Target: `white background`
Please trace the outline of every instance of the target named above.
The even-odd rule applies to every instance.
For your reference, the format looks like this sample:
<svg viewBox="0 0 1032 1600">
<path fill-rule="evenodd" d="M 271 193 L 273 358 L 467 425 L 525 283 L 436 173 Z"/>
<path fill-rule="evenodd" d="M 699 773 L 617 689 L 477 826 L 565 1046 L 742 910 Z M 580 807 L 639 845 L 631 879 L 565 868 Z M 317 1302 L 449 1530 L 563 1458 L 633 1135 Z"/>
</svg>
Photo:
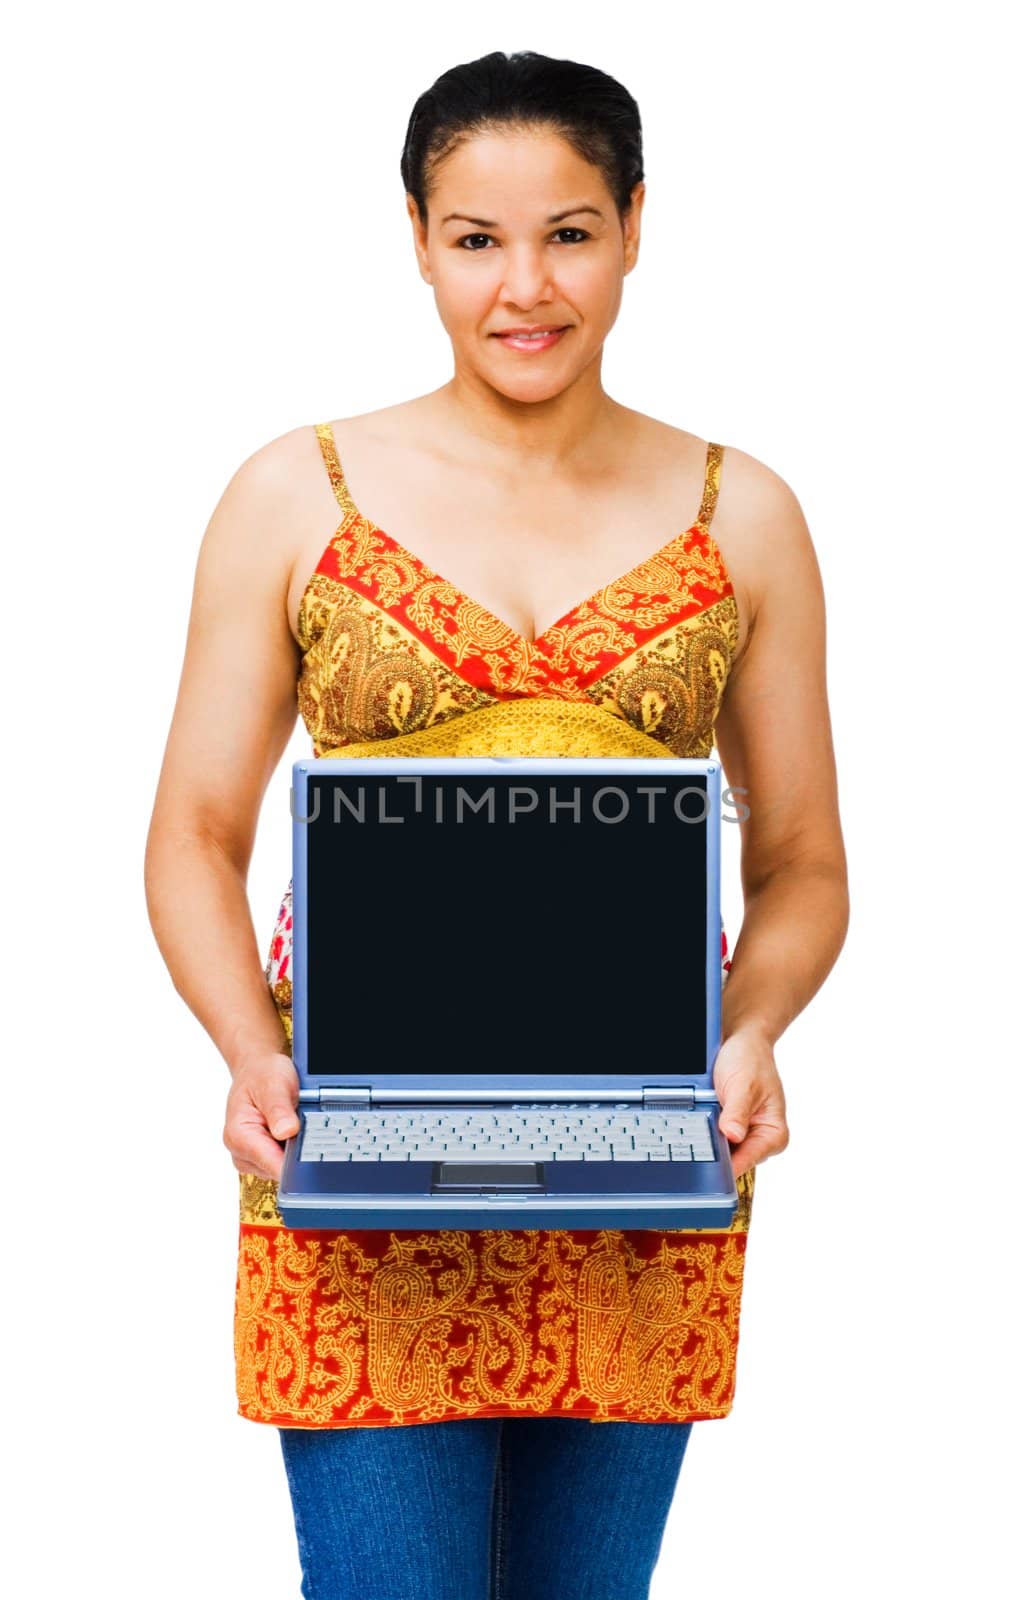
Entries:
<svg viewBox="0 0 1032 1600">
<path fill-rule="evenodd" d="M 238 463 L 269 439 L 302 423 L 371 410 L 434 388 L 450 376 L 450 348 L 415 264 L 397 164 L 411 103 L 440 71 L 492 49 L 534 48 L 613 71 L 639 100 L 645 131 L 644 245 L 605 355 L 605 387 L 627 405 L 751 452 L 788 479 L 807 513 L 827 591 L 831 699 L 852 896 L 852 925 L 840 964 L 776 1052 L 789 1097 L 791 1148 L 758 1170 L 733 1414 L 693 1431 L 653 1588 L 655 1600 L 728 1592 L 812 1600 L 1017 1591 L 1024 1448 L 1027 1113 L 1025 791 L 1028 539 L 1027 127 L 1020 115 L 1028 78 L 1009 5 L 738 5 L 524 5 L 509 19 L 482 6 L 56 5 L 22 11 L 4 51 L 7 490 L 6 1104 L 4 1428 L 13 1531 L 0 1575 L 18 1597 L 101 1592 L 111 1600 L 236 1594 L 279 1600 L 299 1593 L 293 1526 L 275 1431 L 236 1417 L 231 1343 L 238 1181 L 220 1141 L 227 1069 L 172 987 L 146 921 L 141 857 L 178 679 L 196 554 L 207 518 Z M 300 722 L 267 799 L 248 889 L 263 958 L 289 871 L 288 766 L 308 748 Z M 732 943 L 740 921 L 733 827 L 726 829 L 725 912 Z M 126 1148 L 128 1130 L 144 1124 L 147 1154 Z"/>
</svg>

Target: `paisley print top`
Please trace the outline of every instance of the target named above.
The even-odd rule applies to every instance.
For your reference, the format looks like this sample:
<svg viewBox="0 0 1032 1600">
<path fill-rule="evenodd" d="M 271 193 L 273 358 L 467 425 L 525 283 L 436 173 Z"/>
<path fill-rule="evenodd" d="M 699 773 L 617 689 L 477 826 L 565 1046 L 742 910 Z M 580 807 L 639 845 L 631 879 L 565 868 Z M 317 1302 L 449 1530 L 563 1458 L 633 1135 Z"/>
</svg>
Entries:
<svg viewBox="0 0 1032 1600">
<path fill-rule="evenodd" d="M 242 1175 L 234 1337 L 239 1414 L 252 1420 L 287 1427 L 389 1426 L 465 1417 L 569 1415 L 598 1420 L 683 1421 L 726 1416 L 732 1406 L 745 1252 L 754 1188 L 754 1170 L 738 1178 L 739 1209 L 727 1230 L 289 1230 L 277 1210 L 275 1181 Z M 365 517 L 350 498 L 330 423 L 314 425 L 342 518 L 303 593 L 297 625 L 303 651 L 297 701 L 317 756 L 381 744 L 423 731 L 428 739 L 466 726 L 453 719 L 519 700 L 546 699 L 632 743 L 659 744 L 661 754 L 706 758 L 738 639 L 738 611 L 732 584 L 709 528 L 719 489 L 723 447 L 709 443 L 703 496 L 695 522 L 630 571 L 604 585 L 529 641 Z M 291 1038 L 292 892 L 287 886 L 274 929 L 265 973 L 289 1042 Z M 731 967 L 722 931 L 724 980 Z"/>
</svg>

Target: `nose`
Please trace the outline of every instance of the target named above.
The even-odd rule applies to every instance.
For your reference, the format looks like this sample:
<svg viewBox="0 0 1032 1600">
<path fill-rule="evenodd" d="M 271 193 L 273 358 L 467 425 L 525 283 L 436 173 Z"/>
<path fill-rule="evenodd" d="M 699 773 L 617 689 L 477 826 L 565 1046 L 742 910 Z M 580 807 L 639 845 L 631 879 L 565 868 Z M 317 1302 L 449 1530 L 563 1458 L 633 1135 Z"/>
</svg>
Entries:
<svg viewBox="0 0 1032 1600">
<path fill-rule="evenodd" d="M 503 280 L 500 289 L 500 297 L 523 311 L 531 310 L 541 303 L 551 300 L 551 268 L 545 253 L 533 244 L 523 247 L 515 246 L 506 251 Z"/>
</svg>

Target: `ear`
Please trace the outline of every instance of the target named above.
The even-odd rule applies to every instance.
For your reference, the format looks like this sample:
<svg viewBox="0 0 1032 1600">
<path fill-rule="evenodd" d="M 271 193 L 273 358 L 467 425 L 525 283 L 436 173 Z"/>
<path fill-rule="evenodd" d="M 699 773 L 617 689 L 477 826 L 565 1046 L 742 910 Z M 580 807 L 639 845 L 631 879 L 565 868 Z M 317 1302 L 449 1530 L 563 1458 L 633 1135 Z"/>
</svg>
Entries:
<svg viewBox="0 0 1032 1600">
<path fill-rule="evenodd" d="M 427 232 L 420 217 L 416 201 L 411 194 L 406 194 L 406 207 L 413 230 L 413 240 L 420 273 L 426 283 L 432 282 L 427 245 Z"/>
<path fill-rule="evenodd" d="M 645 194 L 645 182 L 641 179 L 631 192 L 629 208 L 623 219 L 625 274 L 631 271 L 637 262 L 640 245 L 641 217 Z"/>
</svg>

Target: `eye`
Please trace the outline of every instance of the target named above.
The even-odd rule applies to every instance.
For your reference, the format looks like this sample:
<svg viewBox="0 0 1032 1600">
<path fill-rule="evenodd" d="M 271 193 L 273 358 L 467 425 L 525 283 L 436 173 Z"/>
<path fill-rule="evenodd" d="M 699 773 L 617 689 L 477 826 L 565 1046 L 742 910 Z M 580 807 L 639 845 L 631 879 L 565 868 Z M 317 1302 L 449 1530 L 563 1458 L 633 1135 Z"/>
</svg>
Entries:
<svg viewBox="0 0 1032 1600">
<path fill-rule="evenodd" d="M 579 237 L 564 241 L 568 243 L 578 243 L 590 237 L 585 230 L 571 226 L 562 228 L 556 230 L 556 234 L 573 234 Z M 481 246 L 470 246 L 469 241 L 474 240 L 490 240 L 491 236 L 484 233 L 475 233 L 461 237 L 456 243 L 461 247 L 479 250 Z"/>
</svg>

